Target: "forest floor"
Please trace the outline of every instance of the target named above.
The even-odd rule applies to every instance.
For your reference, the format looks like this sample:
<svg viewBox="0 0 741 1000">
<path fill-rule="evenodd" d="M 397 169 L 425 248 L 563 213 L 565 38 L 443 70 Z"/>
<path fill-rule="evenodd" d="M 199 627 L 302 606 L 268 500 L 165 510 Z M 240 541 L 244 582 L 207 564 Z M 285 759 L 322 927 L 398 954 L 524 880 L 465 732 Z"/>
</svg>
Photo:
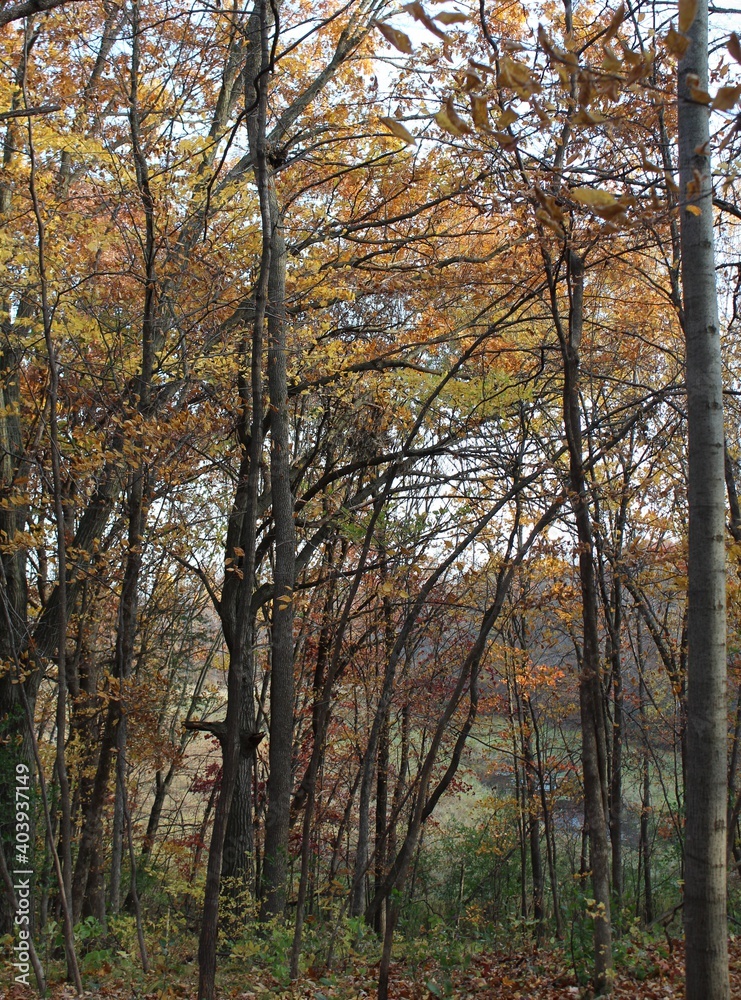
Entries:
<svg viewBox="0 0 741 1000">
<path fill-rule="evenodd" d="M 592 996 L 590 989 L 579 984 L 564 952 L 531 949 L 506 954 L 487 950 L 471 956 L 459 967 L 431 959 L 413 963 L 401 961 L 393 963 L 389 993 L 391 1000 L 434 1000 L 441 997 L 462 1000 L 585 1000 Z M 362 969 L 347 968 L 331 973 L 311 969 L 290 987 L 263 968 L 249 969 L 247 961 L 240 967 L 233 966 L 220 977 L 218 1000 L 364 1000 L 373 1000 L 377 990 L 377 965 L 364 965 Z M 673 941 L 670 950 L 666 943 L 637 946 L 634 953 L 625 948 L 616 979 L 613 997 L 640 1000 L 680 1000 L 684 997 L 682 944 Z M 84 997 L 96 1000 L 194 1000 L 196 993 L 195 967 L 181 966 L 175 971 L 158 962 L 158 969 L 134 984 L 130 978 L 123 979 L 112 969 L 103 969 L 99 975 L 86 977 Z M 741 1000 L 741 939 L 731 941 L 731 998 Z M 50 983 L 48 1000 L 71 1000 L 76 996 L 69 984 Z M 33 990 L 14 985 L 0 992 L 4 1000 L 26 1000 L 37 995 Z"/>
</svg>

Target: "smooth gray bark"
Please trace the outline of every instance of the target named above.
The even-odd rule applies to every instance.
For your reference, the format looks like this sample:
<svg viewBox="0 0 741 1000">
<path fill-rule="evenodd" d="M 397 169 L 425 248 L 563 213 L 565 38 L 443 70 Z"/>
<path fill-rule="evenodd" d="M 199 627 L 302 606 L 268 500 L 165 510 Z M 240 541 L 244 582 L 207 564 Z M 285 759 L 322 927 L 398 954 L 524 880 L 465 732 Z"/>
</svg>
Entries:
<svg viewBox="0 0 741 1000">
<path fill-rule="evenodd" d="M 686 1000 L 726 1000 L 730 995 L 728 971 L 726 895 L 727 743 L 725 569 L 725 514 L 724 441 L 721 352 L 715 279 L 711 169 L 709 154 L 709 109 L 692 95 L 693 74 L 698 90 L 708 89 L 708 4 L 701 3 L 689 32 L 690 44 L 679 66 L 678 108 L 682 273 L 688 409 L 688 488 L 689 522 L 688 665 L 684 922 L 686 939 Z"/>
</svg>

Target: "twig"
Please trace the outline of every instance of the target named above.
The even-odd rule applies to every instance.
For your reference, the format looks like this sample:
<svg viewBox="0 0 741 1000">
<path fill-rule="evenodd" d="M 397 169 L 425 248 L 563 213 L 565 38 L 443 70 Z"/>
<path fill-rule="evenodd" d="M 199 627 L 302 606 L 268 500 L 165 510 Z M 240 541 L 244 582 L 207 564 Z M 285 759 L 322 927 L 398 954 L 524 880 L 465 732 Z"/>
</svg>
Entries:
<svg viewBox="0 0 741 1000">
<path fill-rule="evenodd" d="M 4 112 L 0 112 L 0 121 L 4 121 L 9 119 L 47 114 L 61 110 L 61 105 L 57 104 L 47 104 Z"/>
</svg>

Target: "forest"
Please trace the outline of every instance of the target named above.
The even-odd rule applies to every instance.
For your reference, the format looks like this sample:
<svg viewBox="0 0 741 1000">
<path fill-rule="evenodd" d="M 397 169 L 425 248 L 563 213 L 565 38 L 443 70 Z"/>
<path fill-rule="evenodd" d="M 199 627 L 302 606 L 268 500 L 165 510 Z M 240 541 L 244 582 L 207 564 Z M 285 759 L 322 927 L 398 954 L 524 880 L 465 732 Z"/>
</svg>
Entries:
<svg viewBox="0 0 741 1000">
<path fill-rule="evenodd" d="M 741 45 L 730 0 L 573 0 L 0 0 L 0 948 L 2 996 L 218 1000 L 287 997 L 319 1000 L 624 996 L 724 1000 L 741 993 L 741 361 Z"/>
</svg>

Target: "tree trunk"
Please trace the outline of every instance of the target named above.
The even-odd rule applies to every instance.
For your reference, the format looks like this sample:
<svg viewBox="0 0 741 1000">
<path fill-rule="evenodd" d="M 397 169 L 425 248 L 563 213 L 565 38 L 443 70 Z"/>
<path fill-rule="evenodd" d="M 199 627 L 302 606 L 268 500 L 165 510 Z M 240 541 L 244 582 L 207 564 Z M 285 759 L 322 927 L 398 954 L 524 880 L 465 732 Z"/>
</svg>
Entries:
<svg viewBox="0 0 741 1000">
<path fill-rule="evenodd" d="M 564 365 L 563 412 L 569 459 L 569 483 L 579 545 L 579 572 L 582 602 L 583 647 L 579 681 L 579 695 L 582 732 L 582 759 L 585 800 L 585 813 L 589 834 L 593 894 L 595 901 L 594 928 L 594 987 L 598 994 L 610 993 L 612 984 L 612 962 L 610 892 L 610 854 L 606 816 L 607 785 L 603 691 L 601 680 L 597 597 L 594 561 L 594 545 L 584 468 L 579 390 L 579 355 L 583 325 L 583 261 L 572 251 L 567 251 L 567 270 L 570 306 L 567 332 L 557 323 Z"/>
<path fill-rule="evenodd" d="M 252 320 L 252 335 L 249 347 L 246 335 L 240 347 L 241 367 L 238 380 L 241 413 L 239 431 L 242 450 L 238 485 L 230 515 L 225 546 L 225 579 L 219 610 L 229 654 L 226 725 L 222 744 L 223 768 L 210 845 L 198 955 L 199 967 L 198 1000 L 214 1000 L 220 887 L 225 836 L 240 760 L 241 700 L 253 654 L 249 639 L 253 587 L 255 574 L 257 502 L 263 439 L 263 329 L 266 311 L 270 262 L 269 214 L 265 175 L 257 159 L 255 165 L 262 221 L 262 252 L 254 299 L 249 308 Z M 267 107 L 267 63 L 260 21 L 265 19 L 265 0 L 258 11 L 253 12 L 247 29 L 252 57 L 249 78 L 254 88 L 254 100 L 248 108 L 247 124 L 251 144 L 264 148 Z"/>
<path fill-rule="evenodd" d="M 294 714 L 294 642 L 293 638 L 295 563 L 296 547 L 293 498 L 291 489 L 285 310 L 286 249 L 275 188 L 271 176 L 268 181 L 269 187 L 271 254 L 268 299 L 268 382 L 271 413 L 271 447 L 270 458 L 272 510 L 275 539 L 271 647 L 270 725 L 268 800 L 265 831 L 262 916 L 280 915 L 285 907 L 291 796 L 293 784 L 292 761 Z"/>
<path fill-rule="evenodd" d="M 642 864 L 644 893 L 643 920 L 647 927 L 654 919 L 653 897 L 651 871 L 650 820 L 651 810 L 650 755 L 646 726 L 646 689 L 643 674 L 640 629 L 637 643 L 639 664 L 639 714 L 644 744 L 642 755 L 642 789 L 639 846 L 639 871 Z M 636 893 L 640 896 L 640 884 Z"/>
<path fill-rule="evenodd" d="M 684 925 L 686 938 L 686 1000 L 726 1000 L 730 994 L 728 967 L 726 895 L 727 741 L 726 671 L 724 438 L 721 355 L 715 277 L 711 168 L 709 154 L 709 107 L 691 95 L 691 87 L 708 88 L 708 3 L 700 3 L 689 33 L 690 44 L 678 67 L 678 124 L 680 199 L 691 201 L 681 212 L 681 239 L 688 420 L 688 498 L 689 510 L 688 599 L 688 666 Z"/>
</svg>

